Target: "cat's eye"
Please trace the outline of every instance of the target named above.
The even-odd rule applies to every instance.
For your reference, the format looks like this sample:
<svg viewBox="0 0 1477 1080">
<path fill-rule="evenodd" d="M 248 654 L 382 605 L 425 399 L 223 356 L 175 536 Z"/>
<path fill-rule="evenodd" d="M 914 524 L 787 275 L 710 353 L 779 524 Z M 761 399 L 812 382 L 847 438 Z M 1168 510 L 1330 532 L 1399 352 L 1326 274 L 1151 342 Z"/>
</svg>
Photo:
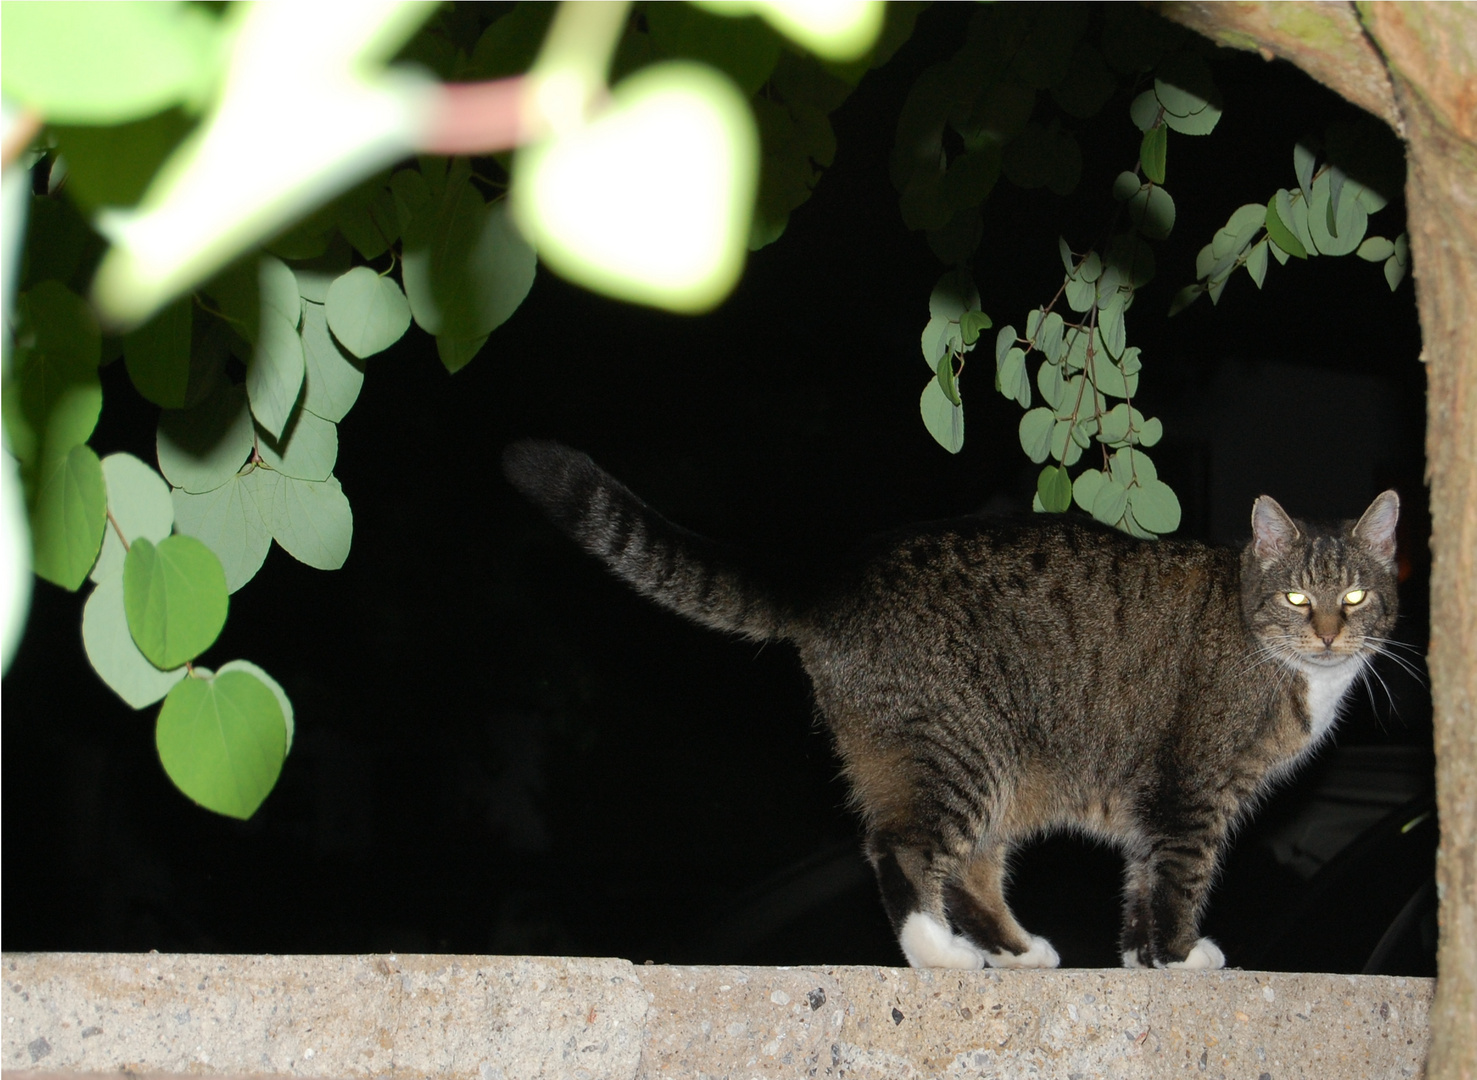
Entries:
<svg viewBox="0 0 1477 1080">
<path fill-rule="evenodd" d="M 1355 589 L 1346 593 L 1343 599 L 1344 604 L 1351 606 L 1357 605 L 1363 602 L 1366 598 L 1367 594 L 1366 590 L 1360 589 Z"/>
<path fill-rule="evenodd" d="M 1295 606 L 1305 606 L 1309 604 L 1309 597 L 1305 594 L 1298 592 L 1288 592 L 1285 595 L 1288 602 Z"/>
</svg>

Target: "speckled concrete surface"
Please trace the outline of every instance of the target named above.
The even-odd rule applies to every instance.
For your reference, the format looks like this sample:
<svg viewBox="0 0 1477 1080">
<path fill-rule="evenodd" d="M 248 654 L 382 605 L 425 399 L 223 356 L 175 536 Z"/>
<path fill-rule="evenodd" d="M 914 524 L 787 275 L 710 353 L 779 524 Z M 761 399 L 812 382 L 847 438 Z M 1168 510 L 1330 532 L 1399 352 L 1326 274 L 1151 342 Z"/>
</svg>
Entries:
<svg viewBox="0 0 1477 1080">
<path fill-rule="evenodd" d="M 1276 973 L 1077 970 L 969 973 L 862 967 L 765 968 L 636 966 L 612 959 L 441 956 L 251 956 L 72 954 L 6 954 L 0 995 L 1 1061 L 7 1074 L 109 1073 L 480 1080 L 747 1077 L 924 1078 L 1060 1077 L 1066 1080 L 1167 1076 L 1332 1080 L 1419 1076 L 1425 1052 L 1432 980 Z"/>
</svg>

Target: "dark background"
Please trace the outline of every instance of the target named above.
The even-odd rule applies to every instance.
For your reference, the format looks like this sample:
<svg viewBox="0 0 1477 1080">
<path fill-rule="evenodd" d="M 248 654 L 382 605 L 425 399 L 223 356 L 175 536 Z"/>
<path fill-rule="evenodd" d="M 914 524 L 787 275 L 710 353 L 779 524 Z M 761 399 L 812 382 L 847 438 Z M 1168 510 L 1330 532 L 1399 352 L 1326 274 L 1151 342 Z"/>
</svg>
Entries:
<svg viewBox="0 0 1477 1080">
<path fill-rule="evenodd" d="M 1018 407 L 989 390 L 987 357 L 964 375 L 969 437 L 951 458 L 923 430 L 916 403 L 927 378 L 917 343 L 941 264 L 902 223 L 886 167 L 899 108 L 917 73 L 955 50 L 971 5 L 940 5 L 921 16 L 915 36 L 835 113 L 837 160 L 779 242 L 755 254 L 737 294 L 710 316 L 686 319 L 604 301 L 541 271 L 530 297 L 467 369 L 449 378 L 418 330 L 371 364 L 362 397 L 342 425 L 338 475 L 355 511 L 355 547 L 342 571 L 321 574 L 274 550 L 256 579 L 232 598 L 230 621 L 206 663 L 244 656 L 276 676 L 296 705 L 297 738 L 277 788 L 250 823 L 198 810 L 162 774 L 153 746 L 153 709 L 134 714 L 93 676 L 80 644 L 81 599 L 38 581 L 27 634 L 4 685 L 3 946 L 9 950 L 536 953 L 623 956 L 638 962 L 899 963 L 804 676 L 790 651 L 732 642 L 666 615 L 626 592 L 515 497 L 497 471 L 500 448 L 521 435 L 553 436 L 584 449 L 674 519 L 702 531 L 817 558 L 838 543 L 919 518 L 1028 505 L 1036 471 L 1017 446 Z M 1352 257 L 1270 267 L 1264 292 L 1239 274 L 1216 308 L 1204 299 L 1170 322 L 1162 317 L 1176 289 L 1192 280 L 1195 254 L 1236 207 L 1291 185 L 1294 141 L 1356 111 L 1287 65 L 1222 51 L 1213 57 L 1226 115 L 1210 138 L 1171 137 L 1168 178 L 1180 218 L 1128 320 L 1145 362 L 1139 406 L 1167 428 L 1154 459 L 1185 507 L 1182 535 L 1239 543 L 1254 495 L 1267 491 L 1300 516 L 1356 516 L 1384 486 L 1400 489 L 1406 571 L 1400 637 L 1423 649 L 1428 528 L 1422 487 L 1424 382 L 1411 283 L 1390 294 L 1378 267 Z M 1420 681 L 1385 666 L 1388 689 L 1360 696 L 1327 751 L 1240 833 L 1205 922 L 1234 964 L 1278 969 L 1430 973 L 1433 926 L 1429 700 Z M 1139 150 L 1124 91 L 1093 121 L 1069 123 L 1084 146 L 1084 181 L 1069 200 L 1001 182 L 985 206 L 985 239 L 971 266 L 989 314 L 1017 325 L 1061 283 L 1056 236 L 1085 247 L 1112 211 L 1108 187 Z M 1053 940 L 1069 967 L 1116 964 L 1118 857 L 1081 841 L 1058 837 L 1025 854 L 1010 893 L 1023 924 Z M 106 409 L 93 447 L 151 458 L 155 412 L 138 398 L 118 363 L 104 371 Z M 1399 201 L 1372 219 L 1371 232 L 1393 237 L 1402 229 Z"/>
</svg>

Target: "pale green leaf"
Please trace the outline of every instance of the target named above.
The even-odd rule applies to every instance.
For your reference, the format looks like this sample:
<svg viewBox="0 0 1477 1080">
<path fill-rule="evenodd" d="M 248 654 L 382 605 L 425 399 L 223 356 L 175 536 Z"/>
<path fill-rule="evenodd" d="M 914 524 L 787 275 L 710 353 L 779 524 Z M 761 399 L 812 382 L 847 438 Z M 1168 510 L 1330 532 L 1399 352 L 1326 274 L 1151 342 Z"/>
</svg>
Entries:
<svg viewBox="0 0 1477 1080">
<path fill-rule="evenodd" d="M 214 551 L 221 563 L 228 591 L 234 593 L 253 577 L 261 567 L 271 546 L 272 536 L 260 508 L 259 502 L 270 502 L 270 493 L 279 481 L 278 473 L 255 467 L 240 475 L 234 475 L 224 484 L 206 493 L 193 494 L 177 488 L 172 494 L 176 527 L 180 533 L 198 538 Z"/>
<path fill-rule="evenodd" d="M 1381 262 L 1393 255 L 1395 248 L 1394 243 L 1385 237 L 1375 236 L 1369 236 L 1358 246 L 1357 253 L 1361 259 L 1372 262 Z"/>
<path fill-rule="evenodd" d="M 259 491 L 262 514 L 277 542 L 292 556 L 307 565 L 326 570 L 338 569 L 346 559 L 352 542 L 353 520 L 351 508 L 336 477 L 317 483 L 281 476 L 270 489 Z"/>
<path fill-rule="evenodd" d="M 1151 88 L 1142 92 L 1136 96 L 1130 106 L 1130 117 L 1135 125 L 1143 132 L 1147 132 L 1159 122 L 1162 108 L 1154 92 Z"/>
<path fill-rule="evenodd" d="M 286 724 L 274 691 L 246 670 L 223 672 L 209 679 L 191 678 L 180 681 L 170 692 L 160 712 L 156 728 L 156 746 L 165 771 L 180 790 L 198 804 L 217 813 L 244 820 L 250 818 L 275 785 L 286 751 Z"/>
<path fill-rule="evenodd" d="M 1250 249 L 1247 255 L 1245 265 L 1247 272 L 1260 290 L 1263 285 L 1268 264 L 1268 249 L 1271 242 L 1265 238 Z"/>
<path fill-rule="evenodd" d="M 1040 464 L 1050 456 L 1051 442 L 1056 423 L 1056 417 L 1052 409 L 1041 407 L 1030 409 L 1022 416 L 1019 426 L 1019 434 L 1021 445 L 1026 454 L 1033 462 Z"/>
<path fill-rule="evenodd" d="M 1145 481 L 1140 470 L 1141 484 L 1128 492 L 1128 500 L 1134 520 L 1146 530 L 1161 535 L 1173 532 L 1178 528 L 1181 520 L 1181 508 L 1176 495 L 1168 485 L 1156 478 Z"/>
<path fill-rule="evenodd" d="M 1076 479 L 1073 484 L 1073 494 L 1074 500 L 1081 509 L 1090 513 L 1098 491 L 1106 479 L 1105 474 L 1096 469 L 1085 469 Z"/>
<path fill-rule="evenodd" d="M 1028 407 L 1030 399 L 1029 382 L 1025 364 L 1025 352 L 1019 348 L 1011 348 L 997 364 L 997 381 L 1003 397 L 1021 402 L 1023 407 Z"/>
<path fill-rule="evenodd" d="M 132 708 L 141 709 L 163 698 L 186 673 L 184 665 L 164 672 L 143 657 L 129 631 L 124 607 L 122 574 L 111 574 L 99 582 L 85 605 L 82 620 L 82 639 L 89 661 L 100 678 Z"/>
<path fill-rule="evenodd" d="M 1289 193 L 1282 188 L 1268 203 L 1265 223 L 1268 235 L 1272 242 L 1285 253 L 1301 259 L 1306 259 L 1308 255 L 1307 249 L 1282 217 L 1284 210 L 1291 216 L 1291 205 Z"/>
<path fill-rule="evenodd" d="M 90 576 L 94 582 L 121 575 L 125 553 L 118 529 L 129 543 L 140 536 L 157 544 L 171 534 L 174 516 L 169 486 L 155 470 L 134 456 L 126 453 L 115 453 L 100 461 L 106 489 L 107 507 L 117 527 L 110 525 L 104 530 L 101 550 Z"/>
<path fill-rule="evenodd" d="M 197 493 L 214 490 L 236 475 L 252 451 L 254 430 L 244 388 L 223 383 L 216 391 L 194 408 L 186 410 L 166 410 L 161 413 L 156 440 L 156 448 L 161 471 L 174 487 Z"/>
<path fill-rule="evenodd" d="M 1340 199 L 1336 213 L 1332 208 L 1331 170 L 1315 180 L 1308 208 L 1308 226 L 1319 253 L 1334 256 L 1346 255 L 1355 251 L 1363 240 L 1368 226 L 1368 213 L 1356 198 Z M 1329 228 L 1329 216 L 1334 217 L 1334 229 Z"/>
<path fill-rule="evenodd" d="M 488 334 L 474 339 L 452 339 L 442 335 L 435 339 L 439 359 L 448 372 L 453 374 L 458 371 L 473 359 L 487 342 Z"/>
<path fill-rule="evenodd" d="M 1123 516 L 1128 504 L 1128 490 L 1115 479 L 1109 477 L 1104 479 L 1095 491 L 1093 501 L 1089 511 L 1096 520 L 1105 524 L 1116 526 Z"/>
<path fill-rule="evenodd" d="M 1037 385 L 1047 406 L 1055 412 L 1059 411 L 1066 397 L 1066 388 L 1061 365 L 1045 362 L 1040 365 L 1037 374 Z M 1005 383 L 1002 377 L 1002 391 Z"/>
<path fill-rule="evenodd" d="M 1174 201 L 1165 188 L 1155 185 L 1147 185 L 1128 201 L 1129 215 L 1145 236 L 1151 239 L 1165 239 L 1170 233 L 1174 224 L 1176 213 Z"/>
<path fill-rule="evenodd" d="M 305 371 L 303 344 L 299 331 L 303 305 L 295 276 L 279 259 L 263 255 L 259 264 L 260 314 L 251 357 L 247 365 L 246 389 L 252 412 L 263 428 L 275 435 L 282 431 L 300 395 Z"/>
<path fill-rule="evenodd" d="M 963 446 L 964 434 L 963 407 L 950 401 L 935 377 L 926 386 L 920 398 L 920 413 L 926 428 L 932 437 L 949 452 L 957 454 Z"/>
<path fill-rule="evenodd" d="M 258 447 L 261 459 L 270 468 L 286 476 L 302 480 L 320 482 L 328 479 L 336 462 L 338 449 L 338 436 L 337 425 L 305 410 L 297 410 L 284 433 L 282 441 L 275 440 L 264 433 L 260 433 Z"/>
<path fill-rule="evenodd" d="M 364 369 L 331 336 L 323 304 L 310 303 L 304 305 L 301 335 L 305 362 L 305 370 L 302 409 L 335 423 L 341 421 L 356 401 L 364 381 Z"/>
<path fill-rule="evenodd" d="M 410 307 L 399 285 L 390 277 L 380 275 L 370 268 L 362 266 L 351 270 L 337 279 L 329 288 L 325 308 L 329 326 L 336 338 L 355 356 L 362 359 L 382 351 L 399 340 L 408 328 L 411 320 Z"/>
</svg>

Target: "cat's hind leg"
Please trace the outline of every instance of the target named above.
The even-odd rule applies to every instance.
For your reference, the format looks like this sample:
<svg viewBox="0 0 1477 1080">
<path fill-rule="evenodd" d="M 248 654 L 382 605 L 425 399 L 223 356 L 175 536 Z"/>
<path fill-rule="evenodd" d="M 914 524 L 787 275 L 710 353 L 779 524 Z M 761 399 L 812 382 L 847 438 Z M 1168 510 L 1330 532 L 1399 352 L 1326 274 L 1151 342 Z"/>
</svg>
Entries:
<svg viewBox="0 0 1477 1080">
<path fill-rule="evenodd" d="M 1019 925 L 1004 898 L 1006 856 L 1003 844 L 990 843 L 977 850 L 957 880 L 948 882 L 943 888 L 949 923 L 981 950 L 987 963 L 995 968 L 1053 968 L 1059 965 L 1058 954 L 1046 938 L 1031 934 Z"/>
</svg>

